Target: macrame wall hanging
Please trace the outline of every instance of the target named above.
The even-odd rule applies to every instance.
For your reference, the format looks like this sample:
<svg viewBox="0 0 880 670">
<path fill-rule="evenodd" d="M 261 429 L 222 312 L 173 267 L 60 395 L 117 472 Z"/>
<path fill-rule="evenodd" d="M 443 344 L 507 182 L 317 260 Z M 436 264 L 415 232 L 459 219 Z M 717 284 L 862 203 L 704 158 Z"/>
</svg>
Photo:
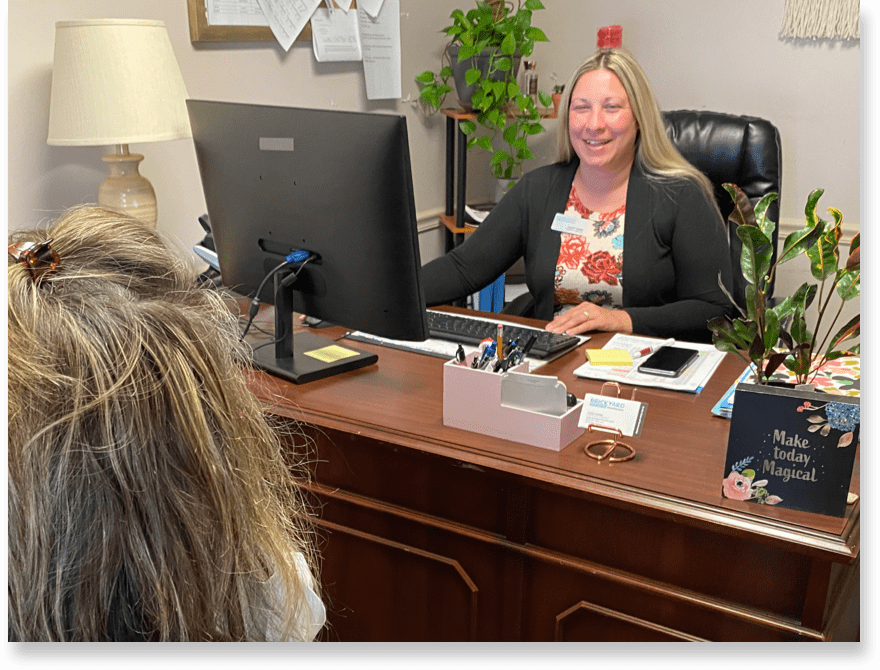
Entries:
<svg viewBox="0 0 880 670">
<path fill-rule="evenodd" d="M 786 0 L 783 25 L 780 37 L 791 38 L 856 40 L 860 38 L 859 12 L 860 6 L 859 0 Z"/>
</svg>

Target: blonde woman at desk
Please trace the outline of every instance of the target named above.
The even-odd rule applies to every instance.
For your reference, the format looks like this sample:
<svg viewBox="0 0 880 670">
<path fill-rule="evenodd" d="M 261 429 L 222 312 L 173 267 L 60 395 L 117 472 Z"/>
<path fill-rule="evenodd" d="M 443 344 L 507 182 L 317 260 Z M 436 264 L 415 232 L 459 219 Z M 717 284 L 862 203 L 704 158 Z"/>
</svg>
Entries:
<svg viewBox="0 0 880 670">
<path fill-rule="evenodd" d="M 246 355 L 238 341 L 237 323 L 216 292 L 196 287 L 196 273 L 166 247 L 157 234 L 126 215 L 92 206 L 71 210 L 47 230 L 13 232 L 8 256 L 8 335 L 8 616 L 10 641 L 148 641 L 313 640 L 326 616 L 310 568 L 316 560 L 303 519 L 307 516 L 276 434 L 242 375 Z"/>
<path fill-rule="evenodd" d="M 681 156 L 666 135 L 660 111 L 646 75 L 632 55 L 622 48 L 600 49 L 578 67 L 567 84 L 560 107 L 557 162 L 526 173 L 463 244 L 422 268 L 428 306 L 462 299 L 489 284 L 522 256 L 534 310 L 525 314 L 548 322 L 547 331 L 577 334 L 592 331 L 611 331 L 696 341 L 709 341 L 708 319 L 729 313 L 733 308 L 717 281 L 731 286 L 732 272 L 728 241 L 709 180 Z"/>
</svg>

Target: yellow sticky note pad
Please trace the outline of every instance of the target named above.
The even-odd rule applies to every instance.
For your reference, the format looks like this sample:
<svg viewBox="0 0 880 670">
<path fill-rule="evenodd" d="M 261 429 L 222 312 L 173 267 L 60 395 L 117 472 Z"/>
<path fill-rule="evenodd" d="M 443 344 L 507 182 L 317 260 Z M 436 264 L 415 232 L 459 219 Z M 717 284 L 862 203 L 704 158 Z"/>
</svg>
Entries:
<svg viewBox="0 0 880 670">
<path fill-rule="evenodd" d="M 329 363 L 349 357 L 358 355 L 358 352 L 343 347 L 338 345 L 332 345 L 306 352 L 304 354 L 326 363 Z"/>
<path fill-rule="evenodd" d="M 590 365 L 617 366 L 631 366 L 633 363 L 630 353 L 624 349 L 586 349 L 586 355 Z"/>
</svg>

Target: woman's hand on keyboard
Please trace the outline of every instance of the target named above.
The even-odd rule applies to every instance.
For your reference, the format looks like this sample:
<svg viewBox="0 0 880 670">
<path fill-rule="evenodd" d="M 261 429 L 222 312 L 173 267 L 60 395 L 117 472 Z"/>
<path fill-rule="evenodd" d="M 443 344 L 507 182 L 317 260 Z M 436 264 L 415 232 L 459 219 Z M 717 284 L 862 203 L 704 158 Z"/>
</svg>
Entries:
<svg viewBox="0 0 880 670">
<path fill-rule="evenodd" d="M 626 333 L 632 333 L 632 322 L 626 311 L 619 309 L 608 309 L 589 302 L 583 302 L 558 315 L 546 326 L 546 330 L 550 332 L 577 335 L 590 331 L 606 331 Z"/>
</svg>

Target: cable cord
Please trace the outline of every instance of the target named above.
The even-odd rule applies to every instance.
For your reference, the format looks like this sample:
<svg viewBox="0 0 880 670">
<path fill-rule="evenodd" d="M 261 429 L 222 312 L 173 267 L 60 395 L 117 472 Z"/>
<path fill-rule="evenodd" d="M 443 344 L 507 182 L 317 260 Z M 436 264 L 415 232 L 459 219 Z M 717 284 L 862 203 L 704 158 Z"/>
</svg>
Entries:
<svg viewBox="0 0 880 670">
<path fill-rule="evenodd" d="M 299 266 L 291 277 L 286 278 L 284 285 L 288 286 L 295 281 L 304 266 L 309 262 L 318 256 L 301 250 L 297 250 L 288 255 L 284 262 L 275 267 L 263 278 L 249 307 L 248 315 L 248 319 L 243 331 L 240 336 L 239 341 L 243 341 L 248 332 L 259 309 L 260 302 L 259 297 L 267 281 L 271 278 L 278 272 L 288 266 L 299 263 Z M 260 346 L 264 346 L 280 341 L 281 337 L 276 333 L 276 340 L 266 343 Z"/>
</svg>

